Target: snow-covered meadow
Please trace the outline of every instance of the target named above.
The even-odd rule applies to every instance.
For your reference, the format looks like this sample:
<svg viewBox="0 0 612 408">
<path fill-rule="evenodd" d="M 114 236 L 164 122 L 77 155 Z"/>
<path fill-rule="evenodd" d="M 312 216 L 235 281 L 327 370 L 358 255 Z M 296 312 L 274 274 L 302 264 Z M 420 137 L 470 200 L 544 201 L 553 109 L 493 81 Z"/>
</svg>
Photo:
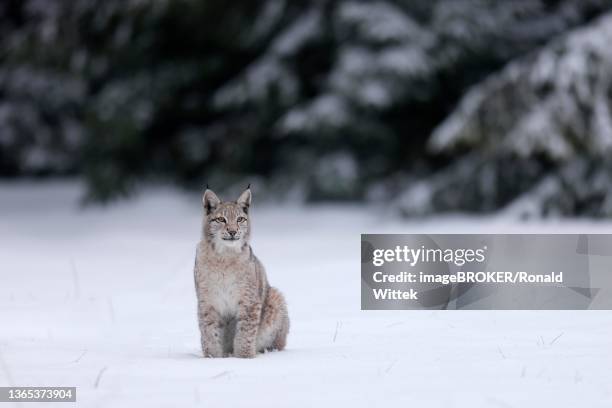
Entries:
<svg viewBox="0 0 612 408">
<path fill-rule="evenodd" d="M 192 270 L 195 245 L 199 237 L 201 213 L 199 197 L 166 189 L 146 192 L 136 199 L 106 208 L 78 208 L 79 184 L 72 182 L 37 183 L 0 183 L 0 386 L 76 386 L 78 407 L 176 407 L 195 406 L 218 407 L 404 406 L 427 407 L 612 407 L 612 311 L 501 312 L 493 311 L 360 311 L 360 233 L 469 232 L 612 232 L 612 221 L 554 221 L 522 223 L 500 217 L 475 218 L 446 217 L 406 222 L 384 208 L 348 206 L 302 207 L 295 205 L 259 206 L 254 192 L 254 249 L 267 268 L 270 281 L 287 295 L 292 325 L 287 351 L 260 355 L 254 360 L 201 358 L 196 320 Z"/>
</svg>

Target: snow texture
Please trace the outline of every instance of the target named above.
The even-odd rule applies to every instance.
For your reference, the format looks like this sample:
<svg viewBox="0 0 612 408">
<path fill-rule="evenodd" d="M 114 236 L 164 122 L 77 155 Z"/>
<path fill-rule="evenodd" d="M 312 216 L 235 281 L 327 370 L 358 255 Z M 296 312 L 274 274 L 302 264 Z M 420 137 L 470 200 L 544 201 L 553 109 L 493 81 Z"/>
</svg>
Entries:
<svg viewBox="0 0 612 408">
<path fill-rule="evenodd" d="M 458 407 L 609 407 L 612 403 L 612 312 L 603 311 L 504 312 L 490 311 L 360 311 L 359 233 L 469 233 L 583 233 L 612 232 L 612 223 L 583 221 L 515 223 L 502 218 L 435 218 L 409 222 L 395 218 L 380 208 L 343 206 L 337 207 L 258 207 L 255 193 L 253 248 L 267 267 L 269 279 L 287 295 L 292 324 L 287 351 L 263 354 L 252 360 L 201 358 L 192 271 L 195 244 L 199 237 L 201 213 L 199 196 L 184 196 L 169 190 L 144 193 L 138 200 L 108 208 L 79 209 L 76 202 L 81 193 L 79 185 L 60 182 L 47 184 L 0 184 L 0 262 L 2 281 L 0 293 L 0 385 L 38 385 L 77 386 L 78 407 L 240 407 L 387 406 Z"/>
<path fill-rule="evenodd" d="M 500 73 L 472 89 L 459 105 L 458 109 L 435 130 L 430 141 L 430 148 L 435 151 L 451 151 L 459 145 L 478 146 L 478 148 L 508 152 L 524 157 L 541 154 L 555 161 L 566 160 L 584 154 L 601 157 L 609 154 L 612 149 L 611 100 L 609 96 L 612 88 L 612 52 L 609 45 L 612 40 L 612 13 L 586 28 L 576 30 L 560 40 L 553 43 L 536 54 L 510 64 Z"/>
<path fill-rule="evenodd" d="M 490 54 L 491 58 L 505 61 L 537 47 L 581 21 L 586 10 L 603 6 L 598 0 L 579 2 L 564 1 L 549 9 L 541 1 L 523 0 L 508 2 L 495 2 L 484 0 L 437 0 L 424 5 L 386 1 L 371 1 L 367 2 L 349 1 L 337 2 L 333 13 L 328 18 L 337 48 L 336 56 L 321 85 L 321 93 L 334 96 L 342 100 L 345 106 L 344 111 L 352 120 L 344 123 L 345 128 L 361 121 L 361 112 L 384 112 L 402 103 L 427 101 L 438 86 L 444 86 L 437 78 L 460 70 L 461 64 L 474 55 Z M 336 123 L 321 122 L 319 111 L 313 107 L 319 103 L 319 95 L 289 109 L 281 122 L 280 133 L 310 133 L 336 127 Z M 325 28 L 320 24 L 300 24 L 300 38 L 300 45 L 317 38 L 316 33 Z M 298 121 L 291 120 L 296 114 L 305 119 Z M 279 82 L 283 84 L 283 77 L 279 75 Z M 274 54 L 274 48 L 267 55 Z M 310 13 L 303 18 L 309 19 Z"/>
<path fill-rule="evenodd" d="M 400 207 L 405 214 L 420 214 L 440 210 L 459 209 L 484 211 L 501 207 L 505 213 L 528 217 L 577 214 L 607 218 L 612 212 L 612 170 L 606 157 L 612 152 L 612 98 L 612 54 L 609 45 L 612 40 L 612 14 L 608 13 L 585 28 L 576 29 L 537 52 L 511 63 L 503 70 L 470 90 L 452 114 L 435 129 L 429 141 L 431 152 L 457 156 L 449 168 L 407 189 L 399 200 Z M 460 196 L 459 188 L 468 188 L 476 193 Z"/>
</svg>

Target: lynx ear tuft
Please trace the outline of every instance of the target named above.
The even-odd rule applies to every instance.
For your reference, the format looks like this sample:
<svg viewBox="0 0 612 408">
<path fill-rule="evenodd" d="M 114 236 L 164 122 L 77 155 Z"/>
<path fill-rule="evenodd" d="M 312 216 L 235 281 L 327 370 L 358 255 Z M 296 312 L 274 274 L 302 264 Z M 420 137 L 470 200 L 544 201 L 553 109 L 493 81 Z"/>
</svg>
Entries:
<svg viewBox="0 0 612 408">
<path fill-rule="evenodd" d="M 251 198 L 250 183 L 249 185 L 245 191 L 241 194 L 237 201 L 237 205 L 238 204 L 242 207 L 244 212 L 247 213 L 251 204 Z"/>
<path fill-rule="evenodd" d="M 246 189 L 249 190 L 251 186 L 251 183 L 249 183 Z"/>
<path fill-rule="evenodd" d="M 218 207 L 221 202 L 217 195 L 211 190 L 209 189 L 207 184 L 207 188 L 203 196 L 203 204 L 205 209 L 206 215 L 208 215 L 212 212 Z"/>
</svg>

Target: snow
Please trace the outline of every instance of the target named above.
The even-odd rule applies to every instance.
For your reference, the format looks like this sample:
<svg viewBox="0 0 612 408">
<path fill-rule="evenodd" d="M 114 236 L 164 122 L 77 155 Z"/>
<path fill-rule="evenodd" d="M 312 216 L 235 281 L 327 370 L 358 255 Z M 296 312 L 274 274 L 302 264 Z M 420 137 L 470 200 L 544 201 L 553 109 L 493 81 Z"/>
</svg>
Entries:
<svg viewBox="0 0 612 408">
<path fill-rule="evenodd" d="M 277 92 L 280 101 L 287 103 L 294 101 L 297 96 L 299 85 L 293 73 L 288 70 L 284 63 L 279 60 L 278 56 L 272 56 L 261 58 L 249 66 L 243 75 L 223 86 L 216 92 L 213 98 L 213 104 L 218 110 L 230 106 L 238 106 L 251 101 L 265 100 L 271 97 Z"/>
<path fill-rule="evenodd" d="M 342 98 L 334 94 L 328 93 L 317 97 L 310 103 L 303 106 L 299 105 L 288 112 L 284 117 L 279 120 L 278 128 L 282 129 L 285 132 L 297 132 L 305 130 L 316 130 L 319 126 L 324 125 L 330 127 L 340 127 L 346 124 L 349 120 L 349 115 L 346 101 Z"/>
<path fill-rule="evenodd" d="M 381 109 L 389 107 L 400 98 L 402 89 L 409 88 L 408 84 L 415 80 L 425 76 L 432 62 L 420 45 L 410 44 L 385 47 L 378 51 L 371 50 L 365 47 L 349 44 L 340 47 L 338 60 L 328 79 L 329 86 L 333 92 L 338 93 L 360 106 Z M 402 79 L 402 84 L 398 84 L 398 78 Z"/>
<path fill-rule="evenodd" d="M 460 145 L 487 146 L 496 151 L 508 152 L 522 156 L 544 155 L 557 163 L 585 155 L 597 158 L 605 157 L 609 153 L 612 139 L 609 99 L 606 95 L 612 83 L 612 56 L 609 45 L 612 35 L 612 13 L 608 13 L 586 26 L 572 31 L 566 35 L 553 41 L 536 53 L 511 62 L 499 73 L 476 85 L 463 97 L 458 106 L 433 132 L 428 145 L 433 152 L 451 151 Z"/>
<path fill-rule="evenodd" d="M 398 200 L 401 203 L 400 208 L 408 214 L 420 214 L 418 215 L 426 214 L 433 198 L 434 191 L 431 185 L 426 182 L 417 182 L 401 195 Z"/>
<path fill-rule="evenodd" d="M 360 233 L 456 233 L 460 232 L 517 233 L 612 233 L 612 222 L 578 220 L 519 223 L 500 217 L 470 218 L 459 216 L 413 220 L 401 220 L 382 207 L 344 206 L 301 207 L 295 205 L 257 206 L 257 190 L 254 197 L 254 250 L 266 266 L 271 283 L 281 289 L 287 297 L 292 324 L 287 351 L 263 354 L 252 360 L 201 358 L 196 320 L 192 270 L 195 245 L 200 233 L 200 197 L 165 189 L 146 191 L 136 200 L 105 208 L 78 209 L 77 202 L 82 190 L 75 182 L 29 183 L 0 183 L 0 323 L 0 386 L 77 386 L 78 405 L 83 407 L 192 406 L 265 407 L 362 406 L 485 407 L 611 406 L 612 400 L 612 311 L 577 311 L 527 312 L 471 311 L 360 311 Z"/>
<path fill-rule="evenodd" d="M 284 60 L 294 55 L 307 43 L 321 34 L 321 10 L 315 6 L 281 32 L 269 47 L 268 52 L 247 67 L 244 72 L 216 91 L 213 97 L 213 105 L 220 110 L 230 107 L 240 106 L 249 102 L 255 102 L 272 98 L 278 93 L 279 102 L 291 105 L 296 99 L 299 92 L 299 84 L 296 77 Z M 274 20 L 268 23 L 260 19 L 253 29 L 255 38 L 259 37 L 270 30 L 269 25 L 276 20 L 275 13 L 281 12 L 284 4 L 277 2 L 268 2 L 263 12 Z"/>
<path fill-rule="evenodd" d="M 370 3 L 366 3 L 353 1 L 349 1 L 340 4 L 338 8 L 338 18 L 344 24 L 354 26 L 358 29 L 358 35 L 373 41 L 380 42 L 412 40 L 416 38 L 420 40 L 426 39 L 430 42 L 432 36 L 401 9 L 390 3 L 382 1 Z"/>
<path fill-rule="evenodd" d="M 283 0 L 267 0 L 261 9 L 260 14 L 255 20 L 253 27 L 251 30 L 250 37 L 253 40 L 260 40 L 269 34 L 279 22 L 281 19 L 285 10 L 286 4 Z"/>
<path fill-rule="evenodd" d="M 280 56 L 287 56 L 295 54 L 305 43 L 319 35 L 322 31 L 321 12 L 318 8 L 313 8 L 300 17 L 277 38 L 272 45 L 272 50 Z"/>
</svg>

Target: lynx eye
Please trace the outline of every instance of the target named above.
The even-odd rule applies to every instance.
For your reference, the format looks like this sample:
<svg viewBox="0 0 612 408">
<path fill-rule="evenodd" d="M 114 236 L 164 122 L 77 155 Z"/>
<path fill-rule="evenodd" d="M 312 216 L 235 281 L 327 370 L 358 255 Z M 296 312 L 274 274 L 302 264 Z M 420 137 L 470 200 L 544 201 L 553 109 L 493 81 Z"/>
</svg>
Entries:
<svg viewBox="0 0 612 408">
<path fill-rule="evenodd" d="M 226 222 L 224 217 L 219 217 L 213 220 L 220 223 L 224 223 Z"/>
<path fill-rule="evenodd" d="M 240 222 L 245 222 L 246 220 L 246 218 L 244 217 L 238 217 L 237 220 L 237 222 L 242 223 Z"/>
</svg>

